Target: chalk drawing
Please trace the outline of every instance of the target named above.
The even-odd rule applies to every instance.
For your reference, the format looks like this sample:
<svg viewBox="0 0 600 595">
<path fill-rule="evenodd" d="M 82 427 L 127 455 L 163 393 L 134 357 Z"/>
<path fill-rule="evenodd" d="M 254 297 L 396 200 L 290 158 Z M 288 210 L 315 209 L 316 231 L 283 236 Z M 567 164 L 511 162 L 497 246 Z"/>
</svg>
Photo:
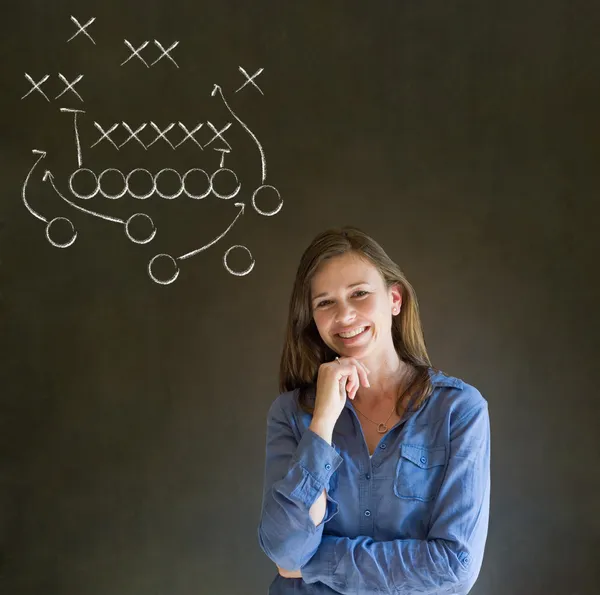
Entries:
<svg viewBox="0 0 600 595">
<path fill-rule="evenodd" d="M 148 213 L 136 212 L 126 218 L 116 217 L 91 208 L 86 208 L 77 202 L 103 198 L 112 201 L 129 198 L 140 202 L 155 197 L 168 201 L 179 199 L 203 200 L 212 195 L 218 199 L 228 201 L 239 196 L 243 186 L 237 174 L 231 167 L 225 167 L 225 156 L 232 152 L 232 146 L 224 135 L 232 127 L 232 122 L 227 122 L 219 129 L 209 120 L 188 128 L 182 121 L 174 119 L 165 126 L 159 126 L 153 120 L 133 126 L 122 120 L 106 127 L 93 120 L 93 127 L 100 135 L 90 147 L 94 147 L 103 141 L 108 142 L 118 151 L 128 144 L 141 146 L 144 150 L 166 144 L 174 150 L 189 141 L 202 151 L 209 147 L 219 154 L 219 166 L 211 172 L 201 167 L 193 167 L 182 173 L 170 167 L 164 167 L 155 172 L 142 167 L 136 167 L 127 173 L 116 167 L 108 167 L 97 173 L 90 166 L 84 167 L 80 135 L 84 110 L 61 107 L 59 112 L 72 114 L 77 161 L 77 167 L 68 177 L 68 188 L 73 200 L 61 192 L 52 172 L 46 168 L 41 176 L 46 188 L 50 189 L 63 203 L 85 215 L 123 226 L 128 240 L 139 245 L 151 243 L 157 233 L 157 227 Z M 223 240 L 245 213 L 246 204 L 238 200 L 234 204 L 238 211 L 224 231 L 202 246 L 176 256 L 165 253 L 157 254 L 148 261 L 147 271 L 150 279 L 160 285 L 169 285 L 177 279 L 180 273 L 180 263 L 204 252 Z M 250 202 L 255 213 L 264 216 L 273 216 L 281 211 L 283 201 L 277 188 L 266 183 L 267 167 L 265 152 L 258 138 L 233 110 L 228 103 L 220 86 L 214 85 L 210 94 L 214 96 L 219 95 L 224 105 L 233 118 L 252 139 L 259 151 L 261 163 L 261 182 L 252 192 Z M 22 188 L 22 201 L 29 213 L 46 225 L 46 238 L 55 247 L 66 248 L 73 244 L 78 234 L 71 220 L 61 216 L 49 220 L 30 205 L 27 194 L 35 170 L 47 153 L 33 148 L 32 152 L 37 158 L 26 175 Z M 234 244 L 223 252 L 223 266 L 231 275 L 242 276 L 249 274 L 255 266 L 255 260 L 246 245 Z M 59 71 L 58 78 L 65 87 L 54 99 L 59 99 L 69 91 L 83 103 L 83 99 L 75 87 L 85 75 L 80 74 L 70 81 Z M 150 65 L 166 59 L 179 68 L 171 53 L 180 44 L 177 40 L 167 48 L 154 39 L 155 46 L 162 52 Z M 147 40 L 136 48 L 127 40 L 123 40 L 131 54 L 121 63 L 121 67 L 135 57 L 149 67 L 141 52 L 150 44 Z M 244 252 L 250 263 L 244 270 L 236 270 L 228 263 L 233 250 Z M 32 87 L 21 99 L 37 91 L 50 102 L 49 98 L 41 88 L 51 75 L 46 74 L 36 82 L 28 73 L 24 75 Z M 263 92 L 256 82 L 256 78 L 264 71 L 261 67 L 251 76 L 240 65 L 239 70 L 246 80 L 234 93 L 249 85 L 254 87 L 264 96 Z M 58 241 L 52 235 L 58 222 L 67 222 L 72 232 L 66 241 Z M 86 29 L 94 22 L 95 16 L 84 25 L 70 17 L 79 29 L 68 41 L 82 33 L 95 43 Z M 140 237 L 131 230 L 132 223 L 141 220 L 149 225 L 150 230 Z M 172 268 L 172 273 L 161 279 L 156 271 L 158 263 Z M 121 128 L 129 135 L 118 144 L 111 135 Z M 177 126 L 184 135 L 176 145 L 173 141 L 173 130 Z M 258 202 L 273 201 L 277 202 L 273 209 L 260 208 Z M 204 124 L 212 136 L 205 142 L 200 140 Z M 164 188 L 167 177 L 176 182 L 168 191 Z M 106 187 L 106 179 L 109 175 L 113 179 L 110 191 Z M 81 191 L 81 182 L 86 177 L 88 183 L 85 191 Z M 147 143 L 148 129 L 154 132 L 154 138 Z M 136 177 L 136 190 L 132 189 L 132 176 Z"/>
<path fill-rule="evenodd" d="M 65 85 L 65 89 L 54 98 L 57 99 L 63 95 L 67 91 L 72 91 L 83 103 L 83 98 L 79 94 L 74 88 L 74 85 L 78 83 L 83 77 L 83 74 L 81 74 L 75 79 L 70 83 L 67 80 L 60 72 L 58 76 Z"/>
<path fill-rule="evenodd" d="M 255 83 L 254 79 L 263 72 L 264 68 L 261 68 L 257 71 L 250 77 L 245 70 L 240 66 L 238 68 L 247 79 L 247 81 L 240 86 L 235 92 L 236 93 L 242 89 L 248 84 L 251 83 L 263 96 L 264 94 L 260 87 Z"/>
<path fill-rule="evenodd" d="M 179 41 L 174 42 L 166 51 L 161 44 L 156 40 L 154 40 L 155 45 L 162 51 L 161 55 L 151 64 L 153 65 L 155 64 L 164 57 L 166 57 L 173 62 L 178 69 L 179 67 L 176 62 L 173 57 L 168 53 L 173 49 L 179 44 Z"/>
<path fill-rule="evenodd" d="M 82 165 L 82 155 L 80 142 L 77 123 L 77 113 L 86 113 L 82 110 L 79 110 L 67 108 L 60 108 L 60 112 L 73 113 L 74 115 L 74 129 L 76 145 L 78 166 L 80 169 Z"/>
<path fill-rule="evenodd" d="M 125 44 L 132 52 L 130 56 L 120 64 L 122 66 L 134 57 L 138 57 L 149 69 L 148 63 L 141 57 L 140 53 L 150 42 L 146 41 L 140 45 L 136 50 L 133 46 L 126 38 L 124 41 Z"/>
<path fill-rule="evenodd" d="M 231 146 L 225 139 L 221 134 L 228 129 L 231 125 L 231 123 L 227 123 L 227 125 L 217 132 L 217 130 L 210 121 L 207 121 L 207 125 L 212 129 L 215 134 L 204 146 L 205 148 L 218 138 L 224 142 L 231 151 Z"/>
<path fill-rule="evenodd" d="M 137 135 L 140 132 L 146 127 L 146 123 L 144 123 L 134 132 L 128 124 L 122 121 L 122 126 L 129 132 L 130 136 L 122 143 L 118 147 L 119 149 L 123 146 L 133 138 L 146 150 L 146 146 L 144 144 Z"/>
<path fill-rule="evenodd" d="M 23 99 L 33 92 L 37 90 L 40 94 L 44 96 L 49 103 L 51 101 L 46 94 L 40 88 L 43 83 L 46 82 L 50 75 L 45 75 L 41 80 L 36 83 L 29 74 L 25 73 L 25 78 L 32 84 L 32 88 L 24 95 L 20 98 Z"/>
<path fill-rule="evenodd" d="M 75 17 L 71 16 L 71 19 L 75 24 L 78 28 L 78 30 L 72 37 L 67 40 L 68 43 L 74 38 L 81 33 L 84 33 L 96 46 L 96 43 L 86 29 L 90 25 L 95 21 L 95 17 L 91 18 L 86 24 L 82 26 Z"/>
<path fill-rule="evenodd" d="M 182 141 L 177 144 L 175 148 L 179 147 L 182 144 L 188 139 L 192 141 L 201 149 L 203 149 L 202 145 L 198 142 L 194 136 L 195 133 L 200 130 L 203 125 L 203 123 L 198 124 L 192 131 L 189 131 L 185 125 L 181 122 L 178 122 L 179 127 L 181 128 L 185 135 Z"/>
<path fill-rule="evenodd" d="M 73 244 L 77 237 L 77 233 L 72 223 L 69 219 L 62 217 L 56 217 L 50 220 L 47 219 L 32 208 L 27 200 L 26 195 L 27 187 L 31 176 L 34 170 L 41 160 L 46 157 L 46 152 L 35 149 L 31 152 L 38 157 L 26 176 L 22 189 L 22 199 L 25 206 L 32 215 L 46 224 L 45 234 L 47 239 L 53 246 L 61 248 L 67 248 Z M 70 225 L 73 234 L 71 238 L 65 242 L 61 243 L 53 240 L 50 235 L 52 226 L 59 221 L 66 221 Z"/>
<path fill-rule="evenodd" d="M 116 123 L 106 132 L 98 123 L 94 121 L 94 126 L 100 131 L 102 135 L 90 148 L 92 148 L 105 139 L 109 141 L 118 151 L 119 147 L 110 137 L 110 133 L 114 131 L 120 124 Z"/>
<path fill-rule="evenodd" d="M 211 95 L 214 96 L 218 93 L 227 109 L 232 115 L 239 123 L 248 133 L 254 141 L 258 147 L 261 158 L 262 172 L 262 182 L 264 183 L 266 179 L 267 168 L 266 167 L 266 160 L 263 148 L 255 134 L 251 131 L 248 127 L 233 111 L 228 104 L 223 95 L 222 90 L 220 86 L 215 84 Z"/>
</svg>

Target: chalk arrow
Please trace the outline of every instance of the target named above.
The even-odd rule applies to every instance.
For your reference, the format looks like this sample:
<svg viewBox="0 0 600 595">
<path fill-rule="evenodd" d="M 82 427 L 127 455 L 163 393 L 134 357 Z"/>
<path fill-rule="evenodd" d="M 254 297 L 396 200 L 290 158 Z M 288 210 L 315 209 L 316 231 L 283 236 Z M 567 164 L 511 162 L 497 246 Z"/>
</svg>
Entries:
<svg viewBox="0 0 600 595">
<path fill-rule="evenodd" d="M 226 230 L 215 239 L 208 244 L 202 247 L 184 255 L 177 257 L 178 260 L 181 260 L 189 258 L 207 249 L 216 243 L 226 235 L 236 222 L 239 217 L 243 215 L 245 207 L 244 203 L 235 203 L 235 206 L 240 207 L 240 211 L 239 212 L 233 221 Z"/>
</svg>

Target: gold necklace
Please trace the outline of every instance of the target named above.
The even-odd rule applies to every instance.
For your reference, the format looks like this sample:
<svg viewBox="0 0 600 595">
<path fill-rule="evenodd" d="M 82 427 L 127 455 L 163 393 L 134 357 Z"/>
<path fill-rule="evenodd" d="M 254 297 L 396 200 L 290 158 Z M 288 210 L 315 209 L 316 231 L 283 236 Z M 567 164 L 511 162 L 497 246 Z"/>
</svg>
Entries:
<svg viewBox="0 0 600 595">
<path fill-rule="evenodd" d="M 377 431 L 382 434 L 388 431 L 387 423 L 392 415 L 396 408 L 396 405 L 394 405 L 394 408 L 388 417 L 385 422 L 379 423 L 374 421 L 369 418 L 357 408 L 355 404 L 353 402 L 353 405 L 358 412 L 365 417 L 365 418 L 373 423 L 378 426 Z"/>
</svg>

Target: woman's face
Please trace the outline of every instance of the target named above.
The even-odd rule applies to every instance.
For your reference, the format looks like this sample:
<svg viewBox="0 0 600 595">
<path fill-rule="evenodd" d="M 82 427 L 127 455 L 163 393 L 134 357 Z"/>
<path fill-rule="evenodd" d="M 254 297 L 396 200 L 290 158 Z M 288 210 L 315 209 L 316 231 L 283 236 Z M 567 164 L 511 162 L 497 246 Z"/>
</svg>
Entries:
<svg viewBox="0 0 600 595">
<path fill-rule="evenodd" d="M 311 302 L 313 317 L 321 338 L 332 350 L 341 355 L 356 357 L 364 357 L 371 352 L 393 347 L 391 333 L 392 311 L 400 312 L 401 296 L 398 286 L 387 289 L 379 271 L 369 262 L 353 253 L 348 253 L 323 262 L 312 279 L 311 286 Z M 350 338 L 343 338 L 340 334 L 359 330 L 359 334 Z"/>
</svg>

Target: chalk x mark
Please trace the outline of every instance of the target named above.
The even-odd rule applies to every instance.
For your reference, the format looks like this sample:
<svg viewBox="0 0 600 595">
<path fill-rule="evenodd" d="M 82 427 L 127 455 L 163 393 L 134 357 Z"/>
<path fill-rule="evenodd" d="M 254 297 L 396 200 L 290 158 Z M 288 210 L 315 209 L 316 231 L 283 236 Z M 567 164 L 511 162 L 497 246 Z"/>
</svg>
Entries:
<svg viewBox="0 0 600 595">
<path fill-rule="evenodd" d="M 119 151 L 119 146 L 111 139 L 109 135 L 117 128 L 119 124 L 115 123 L 108 131 L 104 131 L 102 127 L 98 123 L 94 121 L 94 126 L 100 131 L 102 135 L 90 148 L 92 148 L 95 146 L 105 138 Z"/>
<path fill-rule="evenodd" d="M 125 39 L 124 42 L 127 47 L 132 51 L 132 54 L 124 61 L 120 64 L 122 66 L 130 60 L 136 55 L 149 69 L 148 63 L 143 59 L 139 53 L 142 50 L 150 43 L 146 41 L 136 49 L 132 45 L 129 41 Z"/>
<path fill-rule="evenodd" d="M 151 121 L 150 126 L 157 132 L 157 136 L 152 142 L 147 145 L 149 147 L 153 145 L 156 141 L 162 138 L 170 145 L 173 150 L 175 147 L 171 142 L 165 135 L 176 125 L 173 123 L 169 124 L 165 129 L 161 131 L 159 127 L 155 123 Z"/>
<path fill-rule="evenodd" d="M 122 147 L 134 137 L 142 147 L 146 150 L 147 148 L 137 135 L 139 133 L 146 127 L 146 123 L 144 123 L 134 132 L 128 124 L 122 121 L 122 126 L 128 131 L 130 135 L 124 142 L 119 145 L 119 149 Z"/>
<path fill-rule="evenodd" d="M 71 90 L 83 103 L 83 98 L 79 94 L 74 88 L 74 85 L 78 83 L 83 77 L 83 74 L 80 74 L 75 80 L 70 83 L 67 80 L 60 72 L 58 75 L 63 82 L 66 86 L 64 90 L 54 98 L 57 99 L 63 95 L 66 91 Z"/>
<path fill-rule="evenodd" d="M 161 54 L 151 65 L 155 64 L 164 57 L 169 58 L 178 69 L 179 67 L 176 62 L 169 53 L 172 50 L 179 44 L 179 41 L 174 42 L 166 51 L 161 44 L 156 40 L 154 40 L 155 45 L 161 50 Z"/>
<path fill-rule="evenodd" d="M 242 89 L 250 83 L 264 96 L 264 94 L 260 87 L 256 84 L 257 83 L 253 80 L 263 72 L 264 68 L 261 68 L 257 71 L 250 77 L 247 72 L 240 66 L 238 68 L 242 73 L 248 80 L 238 88 L 235 92 L 236 93 Z"/>
<path fill-rule="evenodd" d="M 86 30 L 89 25 L 95 21 L 95 17 L 91 18 L 86 24 L 82 26 L 75 17 L 71 16 L 71 19 L 79 29 L 72 37 L 66 41 L 69 42 L 80 33 L 84 33 L 94 44 L 96 44 L 94 40 L 91 36 Z"/>
<path fill-rule="evenodd" d="M 189 131 L 183 123 L 178 122 L 178 124 L 185 134 L 185 136 L 174 148 L 178 147 L 184 142 L 189 139 L 193 141 L 199 148 L 203 150 L 202 145 L 197 141 L 193 135 L 203 126 L 203 123 L 198 124 L 192 131 Z"/>
<path fill-rule="evenodd" d="M 224 104 L 229 111 L 232 115 L 248 133 L 252 138 L 256 144 L 259 150 L 261 158 L 262 170 L 262 182 L 264 183 L 266 179 L 267 171 L 266 160 L 264 152 L 262 146 L 255 135 L 248 127 L 233 111 L 229 106 L 224 97 L 222 90 L 220 86 L 215 84 L 212 93 L 211 91 L 211 96 L 215 96 L 218 91 Z"/>
<path fill-rule="evenodd" d="M 204 149 L 210 144 L 217 138 L 221 139 L 227 146 L 231 151 L 231 146 L 222 135 L 231 125 L 231 122 L 228 122 L 222 129 L 218 131 L 213 124 L 209 121 L 207 121 L 207 125 L 212 129 L 215 134 L 216 135 L 204 145 Z"/>
<path fill-rule="evenodd" d="M 29 74 L 25 73 L 25 77 L 33 86 L 27 93 L 20 98 L 23 99 L 31 93 L 36 90 L 44 96 L 49 103 L 50 99 L 46 95 L 40 88 L 43 83 L 49 78 L 49 75 L 45 75 L 37 84 Z"/>
</svg>

